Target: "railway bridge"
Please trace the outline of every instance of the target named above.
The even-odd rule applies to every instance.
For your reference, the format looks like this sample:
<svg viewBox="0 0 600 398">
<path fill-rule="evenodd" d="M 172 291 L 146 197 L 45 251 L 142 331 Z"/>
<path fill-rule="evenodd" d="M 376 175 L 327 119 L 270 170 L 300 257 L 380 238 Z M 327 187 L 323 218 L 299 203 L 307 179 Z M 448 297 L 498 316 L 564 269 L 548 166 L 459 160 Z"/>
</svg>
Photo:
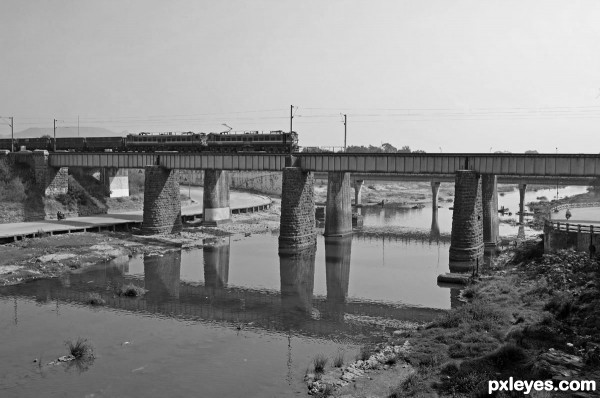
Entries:
<svg viewBox="0 0 600 398">
<path fill-rule="evenodd" d="M 484 246 L 495 246 L 498 242 L 497 183 L 508 181 L 520 183 L 522 213 L 526 183 L 545 181 L 552 183 L 588 183 L 600 176 L 600 155 L 584 154 L 424 154 L 318 153 L 296 154 L 239 153 L 229 154 L 161 152 L 149 153 L 89 153 L 35 151 L 31 153 L 1 153 L 18 161 L 29 162 L 35 171 L 36 179 L 48 195 L 65 189 L 65 170 L 69 167 L 102 168 L 110 170 L 107 183 L 112 184 L 125 174 L 120 170 L 144 168 L 146 181 L 143 230 L 148 233 L 172 233 L 181 230 L 181 212 L 177 174 L 181 170 L 203 170 L 205 174 L 204 222 L 210 226 L 230 220 L 228 171 L 282 171 L 282 203 L 280 237 L 280 253 L 293 252 L 315 245 L 314 185 L 315 173 L 327 173 L 328 187 L 326 210 L 325 236 L 342 236 L 352 233 L 351 210 L 351 187 L 354 174 L 355 192 L 360 192 L 361 181 L 377 176 L 427 179 L 431 181 L 435 205 L 440 181 L 452 180 L 456 183 L 450 251 L 451 270 L 468 270 L 483 257 Z M 359 193 L 355 202 L 361 202 Z"/>
</svg>

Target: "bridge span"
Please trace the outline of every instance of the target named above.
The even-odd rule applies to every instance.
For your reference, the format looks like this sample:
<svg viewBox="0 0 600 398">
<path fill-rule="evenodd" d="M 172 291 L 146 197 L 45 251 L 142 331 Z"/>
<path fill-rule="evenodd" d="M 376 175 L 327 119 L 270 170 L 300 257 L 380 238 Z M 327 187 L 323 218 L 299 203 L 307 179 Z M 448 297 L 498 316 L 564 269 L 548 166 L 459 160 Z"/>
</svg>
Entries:
<svg viewBox="0 0 600 398">
<path fill-rule="evenodd" d="M 600 155 L 584 154 L 420 154 L 341 153 L 294 154 L 295 161 L 291 164 L 285 162 L 289 155 L 283 154 L 250 153 L 220 154 L 162 152 L 150 153 L 91 153 L 57 152 L 50 154 L 49 163 L 51 167 L 142 168 L 148 165 L 159 165 L 167 169 L 190 170 L 257 170 L 282 171 L 287 165 L 301 168 L 303 171 L 322 172 L 377 173 L 404 174 L 432 174 L 452 176 L 459 170 L 470 170 L 481 173 L 505 176 L 568 177 L 600 177 Z"/>
<path fill-rule="evenodd" d="M 587 184 L 600 178 L 600 155 L 588 154 L 422 154 L 320 153 L 278 154 L 256 153 L 190 153 L 168 152 L 144 153 L 88 153 L 35 151 L 31 153 L 0 153 L 16 162 L 28 163 L 34 172 L 36 182 L 47 196 L 67 192 L 67 167 L 100 168 L 107 170 L 105 180 L 110 190 L 118 190 L 127 182 L 126 169 L 145 169 L 144 207 L 142 229 L 144 233 L 177 233 L 181 231 L 181 204 L 179 196 L 179 170 L 204 170 L 203 222 L 207 226 L 230 221 L 231 211 L 229 200 L 229 171 L 245 171 L 258 170 L 282 172 L 282 195 L 279 244 L 281 253 L 303 250 L 316 244 L 314 188 L 315 173 L 327 173 L 328 185 L 324 236 L 332 237 L 344 236 L 352 233 L 351 189 L 354 182 L 355 204 L 360 204 L 363 179 L 423 179 L 431 181 L 433 208 L 437 208 L 438 189 L 441 181 L 455 181 L 455 196 L 450 251 L 451 271 L 470 271 L 483 257 L 484 246 L 495 247 L 499 241 L 498 198 L 497 183 L 519 183 L 521 224 L 524 211 L 524 197 L 527 184 L 536 183 L 552 184 L 561 183 Z"/>
</svg>

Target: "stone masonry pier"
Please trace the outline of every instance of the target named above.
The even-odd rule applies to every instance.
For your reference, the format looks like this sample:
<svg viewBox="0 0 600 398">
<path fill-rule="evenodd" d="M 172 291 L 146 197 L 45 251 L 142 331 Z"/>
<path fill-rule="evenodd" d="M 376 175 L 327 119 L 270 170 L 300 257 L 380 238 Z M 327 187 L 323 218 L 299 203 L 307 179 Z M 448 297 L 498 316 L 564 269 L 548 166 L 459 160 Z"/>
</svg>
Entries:
<svg viewBox="0 0 600 398">
<path fill-rule="evenodd" d="M 287 167 L 283 170 L 279 246 L 279 253 L 292 253 L 316 245 L 315 216 L 314 187 L 314 179 L 312 173 L 303 171 L 299 168 L 295 167 Z"/>
<path fill-rule="evenodd" d="M 480 175 L 473 171 L 467 170 L 461 170 L 456 172 L 455 191 L 455 200 L 453 213 L 451 243 L 449 256 L 451 272 L 466 272 L 471 271 L 477 262 L 482 262 L 484 250 L 483 235 L 482 187 Z"/>
<path fill-rule="evenodd" d="M 180 233 L 182 228 L 180 191 L 177 173 L 179 171 L 165 169 L 160 166 L 145 166 L 145 184 L 144 203 L 142 233 L 151 234 Z"/>
</svg>

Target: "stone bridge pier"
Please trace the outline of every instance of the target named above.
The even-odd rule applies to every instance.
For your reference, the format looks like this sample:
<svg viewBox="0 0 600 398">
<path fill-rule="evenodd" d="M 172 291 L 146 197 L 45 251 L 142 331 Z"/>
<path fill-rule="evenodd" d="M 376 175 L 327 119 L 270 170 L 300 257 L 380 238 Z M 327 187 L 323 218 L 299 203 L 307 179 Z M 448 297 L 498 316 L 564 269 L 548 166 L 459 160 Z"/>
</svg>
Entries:
<svg viewBox="0 0 600 398">
<path fill-rule="evenodd" d="M 472 170 L 460 170 L 456 172 L 455 183 L 455 199 L 452 224 L 451 243 L 449 256 L 450 264 L 450 272 L 470 272 L 477 263 L 483 263 L 484 246 L 483 237 L 482 180 L 481 176 Z"/>
<path fill-rule="evenodd" d="M 145 166 L 145 185 L 143 214 L 142 233 L 147 234 L 168 234 L 181 232 L 182 227 L 180 191 L 178 175 L 178 171 L 164 168 L 160 166 Z"/>
<path fill-rule="evenodd" d="M 293 253 L 316 245 L 315 214 L 314 187 L 314 177 L 312 172 L 306 172 L 298 167 L 285 167 L 282 174 L 282 192 L 279 241 L 279 253 Z"/>
</svg>

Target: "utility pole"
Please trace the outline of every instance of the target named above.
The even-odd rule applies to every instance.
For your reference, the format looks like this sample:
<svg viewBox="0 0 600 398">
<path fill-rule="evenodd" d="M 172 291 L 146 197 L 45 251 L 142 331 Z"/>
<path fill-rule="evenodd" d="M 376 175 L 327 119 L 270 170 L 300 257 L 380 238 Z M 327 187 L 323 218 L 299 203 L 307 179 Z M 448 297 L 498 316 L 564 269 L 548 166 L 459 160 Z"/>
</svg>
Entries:
<svg viewBox="0 0 600 398">
<path fill-rule="evenodd" d="M 55 119 L 53 119 L 53 130 L 54 134 L 53 147 L 53 151 L 56 152 L 56 124 L 57 120 Z"/>
<path fill-rule="evenodd" d="M 78 132 L 78 138 L 80 135 L 80 119 L 78 114 L 78 126 L 77 124 L 78 130 L 77 130 Z"/>
<path fill-rule="evenodd" d="M 14 119 L 11 115 L 10 119 L 11 135 L 11 152 L 14 152 Z"/>
<path fill-rule="evenodd" d="M 346 152 L 347 144 L 347 116 L 346 114 L 342 115 L 344 116 L 344 152 Z"/>
<path fill-rule="evenodd" d="M 294 106 L 292 105 L 290 105 L 290 134 L 293 130 L 293 110 Z"/>
<path fill-rule="evenodd" d="M 4 117 L 0 116 L 0 120 L 1 119 L 5 118 L 10 119 L 10 123 L 8 124 L 11 128 L 11 152 L 14 152 L 14 119 L 11 115 L 11 117 Z"/>
</svg>

